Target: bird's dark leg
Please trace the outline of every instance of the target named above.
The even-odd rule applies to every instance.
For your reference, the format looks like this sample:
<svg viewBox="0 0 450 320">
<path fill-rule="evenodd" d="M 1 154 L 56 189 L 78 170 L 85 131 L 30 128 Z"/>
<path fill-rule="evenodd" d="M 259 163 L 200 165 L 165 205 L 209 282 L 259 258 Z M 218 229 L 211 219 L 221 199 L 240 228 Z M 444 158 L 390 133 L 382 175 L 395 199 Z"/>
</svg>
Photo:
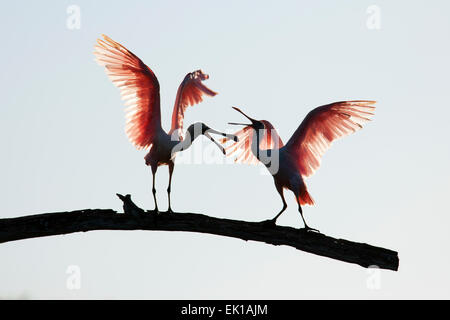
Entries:
<svg viewBox="0 0 450 320">
<path fill-rule="evenodd" d="M 286 210 L 287 206 L 287 204 L 284 197 L 283 187 L 277 184 L 275 184 L 277 190 L 281 198 L 283 203 L 283 207 L 279 213 L 271 220 L 269 221 L 273 221 L 273 224 L 275 224 L 279 216 Z"/>
<path fill-rule="evenodd" d="M 168 213 L 172 213 L 173 212 L 171 208 L 171 186 L 172 176 L 174 168 L 174 163 L 172 162 L 170 162 L 168 166 L 169 166 L 169 184 L 167 189 L 168 197 Z"/>
<path fill-rule="evenodd" d="M 296 195 L 298 205 L 298 209 L 300 213 L 305 226 L 304 229 L 307 231 L 313 231 L 321 233 L 320 232 L 320 231 L 316 229 L 309 227 L 306 222 L 303 215 L 302 208 L 300 204 L 299 198 Z"/>
<path fill-rule="evenodd" d="M 287 204 L 284 197 L 283 187 L 275 183 L 276 188 L 278 192 L 281 197 L 283 203 L 283 207 L 279 213 L 272 219 L 270 220 L 266 220 L 262 222 L 264 224 L 274 226 L 276 225 L 276 221 L 281 214 L 286 210 L 287 206 Z"/>
<path fill-rule="evenodd" d="M 159 212 L 157 204 L 156 196 L 155 179 L 155 175 L 157 170 L 157 166 L 151 166 L 152 174 L 152 192 L 154 200 L 155 208 L 155 212 L 157 213 Z"/>
</svg>

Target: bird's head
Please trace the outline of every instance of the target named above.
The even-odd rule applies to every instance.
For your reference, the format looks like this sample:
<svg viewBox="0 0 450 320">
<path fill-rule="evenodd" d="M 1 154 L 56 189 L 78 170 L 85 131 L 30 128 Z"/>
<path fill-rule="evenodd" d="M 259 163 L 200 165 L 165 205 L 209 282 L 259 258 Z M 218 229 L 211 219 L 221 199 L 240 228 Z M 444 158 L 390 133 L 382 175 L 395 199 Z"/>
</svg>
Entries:
<svg viewBox="0 0 450 320">
<path fill-rule="evenodd" d="M 233 125 L 237 125 L 250 126 L 255 130 L 257 131 L 265 129 L 265 127 L 262 121 L 254 119 L 248 116 L 242 111 L 238 108 L 236 107 L 232 107 L 233 109 L 237 111 L 243 115 L 249 120 L 252 122 L 250 124 L 240 123 L 230 122 L 229 124 Z"/>
<path fill-rule="evenodd" d="M 211 128 L 205 124 L 200 122 L 198 122 L 189 126 L 187 130 L 187 136 L 189 136 L 191 140 L 191 142 L 195 140 L 198 136 L 203 135 L 209 139 L 215 144 L 219 147 L 223 154 L 226 154 L 225 150 L 222 145 L 219 144 L 211 135 L 211 134 L 215 134 L 220 135 L 237 142 L 238 140 L 237 136 L 235 135 L 223 133 Z"/>
</svg>

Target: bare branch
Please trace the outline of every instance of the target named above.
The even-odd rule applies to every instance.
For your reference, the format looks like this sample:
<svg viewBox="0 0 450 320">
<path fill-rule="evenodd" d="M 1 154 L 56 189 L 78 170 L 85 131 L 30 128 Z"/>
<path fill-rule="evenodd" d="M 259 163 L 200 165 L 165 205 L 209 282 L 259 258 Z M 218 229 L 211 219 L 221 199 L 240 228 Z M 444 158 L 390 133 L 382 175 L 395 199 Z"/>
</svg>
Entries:
<svg viewBox="0 0 450 320">
<path fill-rule="evenodd" d="M 262 242 L 274 245 L 287 245 L 303 251 L 366 267 L 372 266 L 397 271 L 399 263 L 398 253 L 394 251 L 361 243 L 352 242 L 347 240 L 333 238 L 322 234 L 289 227 L 280 226 L 270 227 L 261 223 L 217 218 L 200 214 L 186 213 L 163 213 L 157 214 L 150 211 L 145 211 L 134 204 L 129 195 L 124 196 L 117 194 L 124 204 L 124 213 L 118 213 L 110 209 L 90 209 L 67 212 L 47 213 L 14 218 L 0 219 L 0 243 L 23 239 L 96 230 L 149 230 L 199 232 Z"/>
</svg>

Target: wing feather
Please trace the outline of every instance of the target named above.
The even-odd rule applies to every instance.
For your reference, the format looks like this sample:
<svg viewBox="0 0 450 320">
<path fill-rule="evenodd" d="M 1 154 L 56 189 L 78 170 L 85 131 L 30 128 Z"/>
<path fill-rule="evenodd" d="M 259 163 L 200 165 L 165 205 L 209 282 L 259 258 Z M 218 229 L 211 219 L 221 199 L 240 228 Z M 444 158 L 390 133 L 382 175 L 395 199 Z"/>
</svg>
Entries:
<svg viewBox="0 0 450 320">
<path fill-rule="evenodd" d="M 174 107 L 172 115 L 172 122 L 171 129 L 169 133 L 170 135 L 176 130 L 181 134 L 183 127 L 184 113 L 188 106 L 192 106 L 199 103 L 203 101 L 203 96 L 215 96 L 217 93 L 213 91 L 204 85 L 202 81 L 206 80 L 210 77 L 208 75 L 203 73 L 201 70 L 198 70 L 187 74 L 178 89 Z"/>
<path fill-rule="evenodd" d="M 125 130 L 131 142 L 139 149 L 146 148 L 152 145 L 159 130 L 162 130 L 161 123 L 159 83 L 153 71 L 140 60 L 137 56 L 120 44 L 103 34 L 103 39 L 98 39 L 96 44 L 94 53 L 98 64 L 105 67 L 105 71 L 111 80 L 120 90 L 122 99 L 125 100 L 126 112 L 126 126 Z"/>
<path fill-rule="evenodd" d="M 308 114 L 287 143 L 285 147 L 288 152 L 295 158 L 299 171 L 304 178 L 312 175 L 317 170 L 321 163 L 321 159 L 323 155 L 329 148 L 334 140 L 350 134 L 362 128 L 362 124 L 370 120 L 373 115 L 375 101 L 357 100 L 338 102 L 318 107 L 309 112 Z"/>
</svg>

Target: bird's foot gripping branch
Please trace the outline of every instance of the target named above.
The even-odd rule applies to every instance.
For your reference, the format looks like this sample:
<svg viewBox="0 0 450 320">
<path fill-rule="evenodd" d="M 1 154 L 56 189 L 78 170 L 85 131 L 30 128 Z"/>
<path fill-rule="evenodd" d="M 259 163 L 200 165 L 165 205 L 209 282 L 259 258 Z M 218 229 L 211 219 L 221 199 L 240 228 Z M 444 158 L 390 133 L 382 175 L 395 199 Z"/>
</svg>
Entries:
<svg viewBox="0 0 450 320">
<path fill-rule="evenodd" d="M 290 227 L 268 225 L 257 222 L 251 222 L 217 218 L 201 214 L 187 213 L 158 213 L 141 209 L 133 202 L 130 195 L 117 195 L 123 202 L 124 213 L 119 213 L 110 209 L 88 209 L 69 212 L 46 213 L 13 218 L 0 219 L 0 243 L 23 239 L 97 230 L 148 230 L 193 232 L 213 234 L 241 239 L 263 242 L 274 245 L 285 245 L 314 254 L 366 267 L 375 266 L 379 268 L 397 271 L 399 264 L 398 253 L 391 250 L 341 239 L 337 239 L 318 233 Z"/>
</svg>

